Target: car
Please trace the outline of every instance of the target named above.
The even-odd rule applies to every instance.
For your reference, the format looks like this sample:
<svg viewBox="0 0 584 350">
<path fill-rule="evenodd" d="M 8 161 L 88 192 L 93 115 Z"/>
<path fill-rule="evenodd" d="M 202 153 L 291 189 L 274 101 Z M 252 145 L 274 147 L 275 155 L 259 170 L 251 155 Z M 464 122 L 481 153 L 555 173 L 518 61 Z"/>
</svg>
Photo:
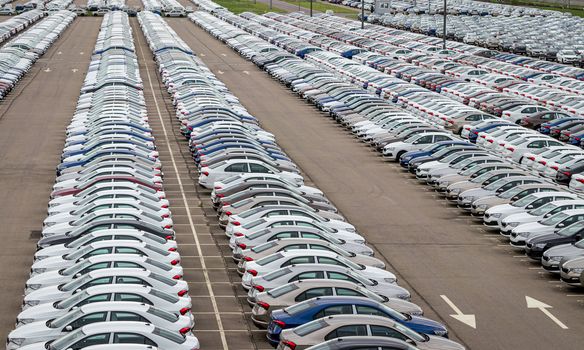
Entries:
<svg viewBox="0 0 584 350">
<path fill-rule="evenodd" d="M 7 349 L 16 349 L 31 344 L 48 341 L 59 338 L 85 325 L 100 322 L 111 322 L 126 321 L 145 322 L 169 331 L 185 334 L 189 333 L 194 324 L 194 320 L 191 314 L 183 315 L 168 312 L 150 305 L 131 302 L 107 302 L 87 304 L 72 310 L 57 318 L 29 323 L 17 328 L 9 333 L 7 340 Z"/>
<path fill-rule="evenodd" d="M 552 233 L 535 236 L 526 240 L 525 251 L 526 255 L 531 258 L 540 261 L 545 251 L 556 246 L 566 244 L 579 242 L 584 236 L 584 222 L 578 222 Z"/>
<path fill-rule="evenodd" d="M 16 328 L 21 326 L 35 322 L 58 318 L 71 310 L 88 304 L 115 301 L 133 302 L 142 304 L 153 305 L 163 310 L 173 313 L 178 313 L 182 315 L 186 315 L 190 312 L 192 305 L 191 299 L 188 294 L 180 296 L 161 291 L 149 286 L 136 284 L 105 284 L 103 285 L 96 285 L 75 293 L 68 297 L 54 303 L 45 303 L 32 306 L 28 305 L 18 314 L 16 322 Z"/>
<path fill-rule="evenodd" d="M 255 294 L 252 305 L 252 314 L 251 318 L 255 325 L 261 328 L 266 328 L 269 322 L 269 317 L 272 311 L 287 307 L 299 302 L 315 297 L 331 295 L 346 296 L 359 296 L 366 297 L 384 304 L 399 312 L 410 315 L 418 316 L 422 316 L 423 312 L 420 307 L 408 301 L 375 293 L 365 287 L 348 280 L 318 279 L 305 279 L 294 281 L 272 289 L 268 291 Z"/>
<path fill-rule="evenodd" d="M 325 317 L 314 320 L 292 329 L 284 329 L 280 335 L 280 339 L 279 348 L 286 349 L 303 350 L 326 341 L 343 337 L 356 337 L 361 336 L 386 337 L 399 339 L 420 349 L 465 349 L 462 345 L 442 337 L 430 335 L 425 335 L 418 333 L 398 322 L 384 316 L 372 315 L 355 315 L 339 314 Z"/>
<path fill-rule="evenodd" d="M 138 322 L 121 321 L 119 322 L 99 322 L 86 325 L 55 340 L 27 345 L 19 348 L 25 350 L 36 350 L 47 349 L 49 344 L 56 349 L 66 349 L 85 348 L 90 345 L 92 346 L 104 344 L 117 344 L 121 343 L 126 344 L 145 344 L 163 349 L 180 349 L 191 350 L 200 348 L 199 342 L 197 338 L 191 335 L 185 335 L 160 328 L 148 323 Z"/>
<path fill-rule="evenodd" d="M 527 239 L 533 237 L 544 234 L 551 233 L 555 231 L 571 225 L 580 221 L 584 220 L 584 209 L 574 209 L 563 211 L 537 222 L 523 224 L 516 227 L 511 231 L 510 240 L 510 244 L 516 247 L 523 248 Z"/>
<path fill-rule="evenodd" d="M 376 349 L 407 350 L 416 350 L 415 347 L 401 340 L 387 337 L 361 336 L 357 337 L 351 336 L 346 337 L 339 337 L 308 348 L 306 350 L 353 350 L 357 348 L 367 346 L 371 349 Z"/>
<path fill-rule="evenodd" d="M 584 270 L 584 257 L 579 256 L 581 257 L 564 258 L 559 262 L 560 278 L 561 280 L 569 285 L 577 287 L 582 287 L 581 282 L 581 275 Z"/>
<path fill-rule="evenodd" d="M 276 310 L 272 312 L 267 335 L 268 340 L 271 344 L 275 344 L 279 343 L 280 335 L 283 330 L 297 327 L 319 318 L 340 314 L 367 315 L 375 315 L 385 317 L 395 321 L 415 331 L 430 335 L 436 335 L 444 337 L 448 337 L 448 331 L 442 324 L 420 316 L 407 316 L 396 311 L 384 305 L 370 299 L 361 297 L 353 297 L 325 296 L 310 299 L 293 305 L 281 310 Z"/>
<path fill-rule="evenodd" d="M 403 141 L 392 143 L 384 147 L 383 152 L 384 158 L 396 161 L 400 160 L 401 156 L 408 152 L 417 151 L 421 150 L 427 146 L 440 142 L 456 140 L 453 136 L 445 133 L 434 133 L 431 132 L 413 136 Z"/>
</svg>

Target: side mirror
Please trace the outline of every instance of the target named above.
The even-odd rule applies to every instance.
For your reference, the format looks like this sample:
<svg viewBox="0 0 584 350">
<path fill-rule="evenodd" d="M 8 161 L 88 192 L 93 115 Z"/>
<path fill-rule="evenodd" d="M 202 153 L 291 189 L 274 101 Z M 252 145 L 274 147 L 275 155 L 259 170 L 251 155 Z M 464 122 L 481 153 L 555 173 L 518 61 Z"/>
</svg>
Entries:
<svg viewBox="0 0 584 350">
<path fill-rule="evenodd" d="M 404 341 L 407 343 L 415 346 L 416 344 L 417 343 L 413 340 L 409 338 L 408 338 Z"/>
<path fill-rule="evenodd" d="M 533 205 L 529 205 L 525 208 L 528 209 L 533 209 Z"/>
<path fill-rule="evenodd" d="M 561 227 L 565 227 L 565 224 L 561 223 L 560 223 L 556 226 Z"/>
<path fill-rule="evenodd" d="M 71 325 L 67 325 L 64 329 L 64 330 L 69 332 L 73 330 L 73 327 Z"/>
<path fill-rule="evenodd" d="M 75 274 L 76 279 L 77 278 L 81 276 L 83 274 L 79 273 L 76 273 L 78 274 Z"/>
</svg>

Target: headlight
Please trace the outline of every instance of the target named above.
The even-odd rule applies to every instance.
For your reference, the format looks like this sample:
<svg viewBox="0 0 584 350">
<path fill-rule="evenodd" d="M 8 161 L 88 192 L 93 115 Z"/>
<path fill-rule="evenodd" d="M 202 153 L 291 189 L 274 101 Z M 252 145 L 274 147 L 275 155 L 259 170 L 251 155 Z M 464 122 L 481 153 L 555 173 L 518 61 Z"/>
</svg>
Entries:
<svg viewBox="0 0 584 350">
<path fill-rule="evenodd" d="M 489 215 L 494 218 L 500 218 L 502 215 L 502 213 L 496 213 Z"/>
<path fill-rule="evenodd" d="M 48 222 L 44 224 L 44 227 L 50 227 L 56 224 L 56 222 Z"/>
<path fill-rule="evenodd" d="M 461 199 L 464 201 L 466 201 L 471 202 L 477 199 L 478 198 L 474 196 L 471 196 L 467 197 Z"/>
<path fill-rule="evenodd" d="M 384 282 L 389 283 L 396 283 L 396 278 L 384 278 L 384 280 L 383 278 Z"/>
<path fill-rule="evenodd" d="M 38 274 L 46 272 L 48 270 L 45 268 L 33 268 L 32 271 L 33 273 Z"/>
<path fill-rule="evenodd" d="M 454 194 L 458 194 L 463 190 L 459 188 L 455 188 L 449 191 L 451 192 L 449 193 Z"/>
<path fill-rule="evenodd" d="M 364 244 L 367 242 L 364 240 L 355 240 L 354 242 L 358 244 Z"/>
<path fill-rule="evenodd" d="M 479 209 L 485 210 L 487 207 L 487 205 L 485 204 L 480 204 L 479 206 L 478 204 L 476 208 Z"/>
<path fill-rule="evenodd" d="M 546 244 L 544 243 L 539 243 L 534 245 L 536 246 L 534 247 L 542 249 L 545 248 Z"/>
<path fill-rule="evenodd" d="M 367 256 L 374 256 L 374 253 L 371 251 L 362 251 L 364 252 L 359 252 L 359 254 Z"/>
<path fill-rule="evenodd" d="M 33 284 L 29 285 L 26 285 L 26 288 L 29 289 L 33 290 L 37 290 L 42 286 L 39 284 Z"/>
<path fill-rule="evenodd" d="M 26 301 L 25 304 L 27 306 L 35 306 L 40 304 L 40 301 L 38 300 L 28 300 L 30 301 Z"/>
<path fill-rule="evenodd" d="M 36 256 L 34 257 L 34 261 L 39 261 L 44 259 L 48 257 L 49 256 L 45 256 L 39 255 L 41 256 Z"/>
<path fill-rule="evenodd" d="M 16 327 L 17 327 L 34 322 L 34 319 L 17 319 Z"/>
<path fill-rule="evenodd" d="M 435 335 L 443 337 L 447 335 L 448 333 L 448 331 L 446 330 L 435 330 L 434 333 Z"/>
<path fill-rule="evenodd" d="M 397 295 L 397 298 L 404 300 L 409 301 L 411 297 L 410 294 L 400 294 L 402 295 Z"/>
<path fill-rule="evenodd" d="M 559 262 L 562 258 L 562 256 L 551 256 L 553 257 L 549 257 L 549 261 Z"/>
<path fill-rule="evenodd" d="M 528 232 L 522 232 L 520 233 L 516 236 L 523 237 L 529 237 L 530 235 L 530 233 Z"/>
<path fill-rule="evenodd" d="M 384 149 L 386 150 L 384 151 L 391 152 L 395 150 L 395 147 L 389 147 Z M 405 161 L 405 158 L 404 159 Z"/>
<path fill-rule="evenodd" d="M 19 347 L 21 346 L 25 339 L 26 338 L 9 338 L 9 340 L 8 345 L 13 344 Z"/>
<path fill-rule="evenodd" d="M 584 268 L 569 268 L 569 272 L 579 274 L 583 272 L 584 270 Z"/>
<path fill-rule="evenodd" d="M 506 224 L 508 225 L 506 226 L 513 227 L 517 227 L 519 224 L 519 222 L 511 222 Z"/>
</svg>

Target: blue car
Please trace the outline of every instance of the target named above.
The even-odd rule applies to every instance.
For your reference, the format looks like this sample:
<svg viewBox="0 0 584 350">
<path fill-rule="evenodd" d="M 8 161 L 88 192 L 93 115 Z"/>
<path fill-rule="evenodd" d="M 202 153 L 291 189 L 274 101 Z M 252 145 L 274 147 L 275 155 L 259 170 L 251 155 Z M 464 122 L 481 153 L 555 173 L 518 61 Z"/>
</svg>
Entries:
<svg viewBox="0 0 584 350">
<path fill-rule="evenodd" d="M 567 122 L 576 121 L 581 119 L 583 118 L 577 117 L 566 117 L 568 118 L 564 118 L 553 120 L 549 122 L 543 123 L 538 131 L 543 134 L 549 135 L 552 127 L 558 126 L 562 124 Z"/>
<path fill-rule="evenodd" d="M 493 123 L 480 128 L 475 128 L 471 129 L 471 131 L 469 135 L 469 141 L 472 143 L 476 143 L 478 136 L 479 132 L 485 132 L 500 126 L 502 126 L 513 125 L 508 122 L 502 121 L 503 122 Z"/>
<path fill-rule="evenodd" d="M 274 346 L 279 344 L 280 334 L 283 329 L 294 328 L 316 319 L 337 314 L 348 314 L 375 315 L 389 318 L 410 328 L 415 331 L 426 334 L 448 337 L 448 332 L 444 325 L 424 317 L 405 315 L 394 310 L 378 302 L 368 298 L 362 297 L 352 297 L 324 296 L 310 299 L 283 309 L 273 311 L 271 315 L 271 320 L 267 330 L 267 337 L 269 342 Z"/>
<path fill-rule="evenodd" d="M 410 151 L 405 153 L 401 156 L 399 161 L 401 166 L 407 169 L 410 161 L 419 157 L 426 157 L 431 155 L 446 147 L 450 147 L 458 145 L 464 145 L 473 146 L 469 143 L 464 141 L 441 141 L 427 147 L 421 150 L 417 151 Z"/>
</svg>

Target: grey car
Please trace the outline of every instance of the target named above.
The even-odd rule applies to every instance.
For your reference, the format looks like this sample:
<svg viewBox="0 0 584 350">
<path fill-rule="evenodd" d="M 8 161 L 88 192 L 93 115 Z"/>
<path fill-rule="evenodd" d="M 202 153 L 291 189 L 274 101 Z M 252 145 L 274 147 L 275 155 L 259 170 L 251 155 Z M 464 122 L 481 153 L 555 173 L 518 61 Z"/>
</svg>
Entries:
<svg viewBox="0 0 584 350">
<path fill-rule="evenodd" d="M 560 268 L 560 262 L 563 260 L 568 260 L 575 257 L 584 256 L 584 239 L 572 244 L 565 244 L 553 247 L 544 252 L 541 261 L 543 268 L 548 271 L 558 273 Z"/>
<path fill-rule="evenodd" d="M 368 297 L 402 313 L 417 316 L 422 316 L 424 311 L 417 305 L 408 301 L 381 294 L 372 291 L 363 286 L 347 280 L 323 279 L 308 279 L 294 281 L 283 285 L 266 292 L 262 292 L 255 295 L 255 304 L 252 304 L 252 320 L 259 328 L 264 328 L 269 324 L 271 311 L 284 308 L 314 297 L 325 296 L 347 296 Z"/>
<path fill-rule="evenodd" d="M 287 329 L 283 330 L 280 336 L 280 343 L 278 349 L 287 349 L 286 344 L 292 343 L 296 344 L 295 350 L 303 350 L 325 341 L 345 336 L 367 336 L 396 338 L 415 346 L 421 350 L 465 350 L 463 346 L 453 341 L 437 336 L 427 335 L 421 334 L 393 320 L 386 317 L 370 315 L 346 315 L 342 314 L 321 318 L 307 323 L 292 329 Z"/>
<path fill-rule="evenodd" d="M 584 256 L 578 256 L 580 257 L 566 258 L 562 259 L 559 264 L 560 268 L 560 279 L 564 282 L 568 284 L 573 286 L 582 287 L 581 280 L 581 276 L 584 271 Z"/>
<path fill-rule="evenodd" d="M 307 348 L 307 350 L 339 350 L 372 349 L 393 350 L 418 350 L 418 348 L 403 341 L 395 338 L 372 336 L 350 336 L 346 337 L 336 338 L 314 346 Z M 282 350 L 287 348 L 278 348 L 278 350 Z"/>
</svg>

